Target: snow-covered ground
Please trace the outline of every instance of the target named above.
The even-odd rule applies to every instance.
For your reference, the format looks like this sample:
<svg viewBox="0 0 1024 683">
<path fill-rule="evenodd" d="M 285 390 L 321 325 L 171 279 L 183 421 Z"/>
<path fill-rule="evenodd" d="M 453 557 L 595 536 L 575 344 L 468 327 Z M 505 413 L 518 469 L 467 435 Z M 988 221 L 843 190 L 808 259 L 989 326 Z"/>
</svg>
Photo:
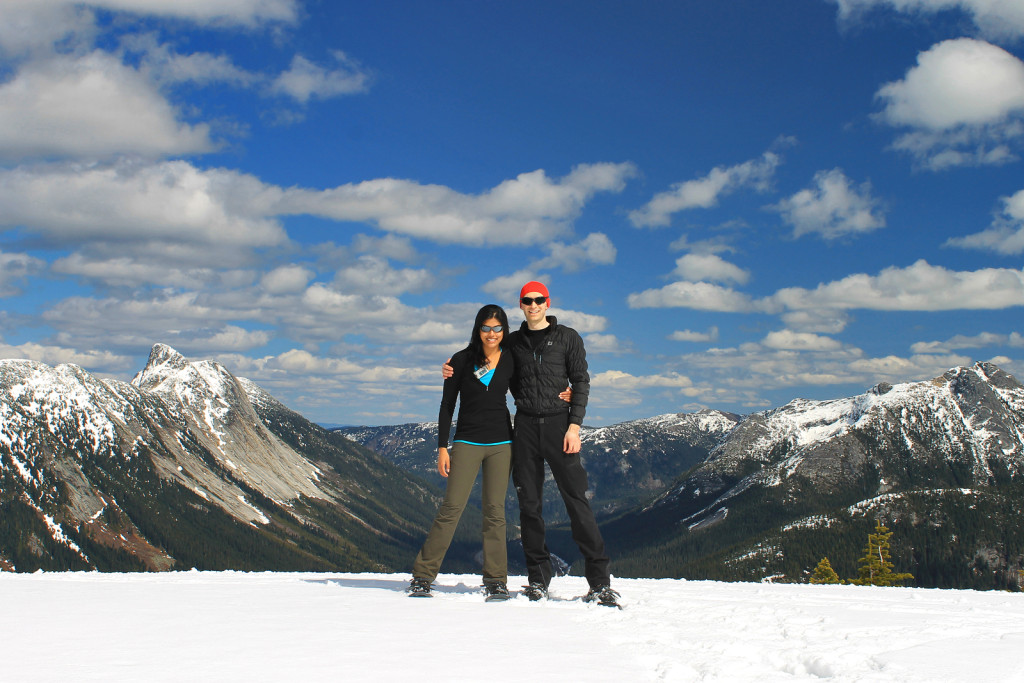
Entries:
<svg viewBox="0 0 1024 683">
<path fill-rule="evenodd" d="M 475 576 L 441 575 L 434 599 L 408 599 L 406 575 L 194 572 L 127 574 L 70 573 L 0 574 L 0 681 L 445 681 L 839 681 L 1024 681 L 1024 594 L 839 586 L 778 585 L 639 579 L 615 580 L 627 608 L 621 611 L 579 602 L 586 583 L 576 576 L 556 579 L 548 602 L 532 603 L 519 596 L 506 603 L 483 603 Z M 509 587 L 518 588 L 522 578 L 514 577 Z"/>
</svg>

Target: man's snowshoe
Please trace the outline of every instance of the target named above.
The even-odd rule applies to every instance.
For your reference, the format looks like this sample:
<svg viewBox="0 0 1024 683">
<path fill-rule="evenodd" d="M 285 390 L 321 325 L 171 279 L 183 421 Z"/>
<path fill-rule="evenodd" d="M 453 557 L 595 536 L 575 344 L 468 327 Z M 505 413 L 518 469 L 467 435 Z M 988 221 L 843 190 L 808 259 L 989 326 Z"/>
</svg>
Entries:
<svg viewBox="0 0 1024 683">
<path fill-rule="evenodd" d="M 544 584 L 539 582 L 532 582 L 528 585 L 523 587 L 522 595 L 526 597 L 531 601 L 539 601 L 548 597 L 548 591 Z"/>
<path fill-rule="evenodd" d="M 589 592 L 583 597 L 583 602 L 588 603 L 595 602 L 599 605 L 623 609 L 619 602 L 620 594 L 609 586 L 605 585 L 591 588 Z"/>
</svg>

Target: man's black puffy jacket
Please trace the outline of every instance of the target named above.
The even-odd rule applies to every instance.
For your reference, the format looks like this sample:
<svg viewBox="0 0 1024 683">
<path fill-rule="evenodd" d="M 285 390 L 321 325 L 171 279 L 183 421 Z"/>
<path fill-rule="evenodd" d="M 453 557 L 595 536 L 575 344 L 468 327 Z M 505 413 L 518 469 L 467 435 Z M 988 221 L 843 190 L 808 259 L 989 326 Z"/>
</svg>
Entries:
<svg viewBox="0 0 1024 683">
<path fill-rule="evenodd" d="M 532 337 L 527 334 L 528 327 L 525 321 L 518 331 L 511 334 L 508 341 L 515 359 L 515 376 L 511 385 L 517 411 L 534 416 L 544 416 L 564 413 L 567 405 L 557 395 L 571 385 L 573 393 L 569 409 L 569 423 L 582 425 L 589 396 L 590 382 L 584 345 L 580 336 L 574 329 L 558 324 L 555 316 L 546 316 L 550 325 L 546 335 Z"/>
</svg>

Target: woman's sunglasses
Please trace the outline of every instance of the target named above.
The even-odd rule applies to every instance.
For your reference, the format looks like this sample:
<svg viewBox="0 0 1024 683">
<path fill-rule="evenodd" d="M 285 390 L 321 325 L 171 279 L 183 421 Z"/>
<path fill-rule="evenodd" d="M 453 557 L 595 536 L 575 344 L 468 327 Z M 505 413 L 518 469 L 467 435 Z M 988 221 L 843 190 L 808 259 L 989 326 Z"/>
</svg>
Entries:
<svg viewBox="0 0 1024 683">
<path fill-rule="evenodd" d="M 543 304 L 547 301 L 548 297 L 544 296 L 540 296 L 536 297 L 521 297 L 521 303 L 525 305 L 531 305 L 535 303 L 539 305 Z"/>
<path fill-rule="evenodd" d="M 500 325 L 488 326 L 486 325 L 480 325 L 480 332 L 502 332 L 504 326 Z"/>
</svg>

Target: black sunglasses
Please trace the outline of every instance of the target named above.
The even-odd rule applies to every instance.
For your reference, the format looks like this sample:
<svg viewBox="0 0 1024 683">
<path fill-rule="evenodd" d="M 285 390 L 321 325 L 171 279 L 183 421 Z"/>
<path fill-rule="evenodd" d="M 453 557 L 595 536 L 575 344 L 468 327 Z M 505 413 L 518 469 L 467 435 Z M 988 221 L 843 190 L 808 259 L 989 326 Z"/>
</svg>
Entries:
<svg viewBox="0 0 1024 683">
<path fill-rule="evenodd" d="M 544 296 L 537 297 L 521 297 L 521 303 L 525 305 L 531 305 L 535 303 L 539 305 L 543 304 L 547 301 L 548 297 Z"/>
<path fill-rule="evenodd" d="M 485 325 L 480 325 L 480 331 L 485 332 L 502 332 L 504 326 L 500 325 L 489 326 Z"/>
</svg>

